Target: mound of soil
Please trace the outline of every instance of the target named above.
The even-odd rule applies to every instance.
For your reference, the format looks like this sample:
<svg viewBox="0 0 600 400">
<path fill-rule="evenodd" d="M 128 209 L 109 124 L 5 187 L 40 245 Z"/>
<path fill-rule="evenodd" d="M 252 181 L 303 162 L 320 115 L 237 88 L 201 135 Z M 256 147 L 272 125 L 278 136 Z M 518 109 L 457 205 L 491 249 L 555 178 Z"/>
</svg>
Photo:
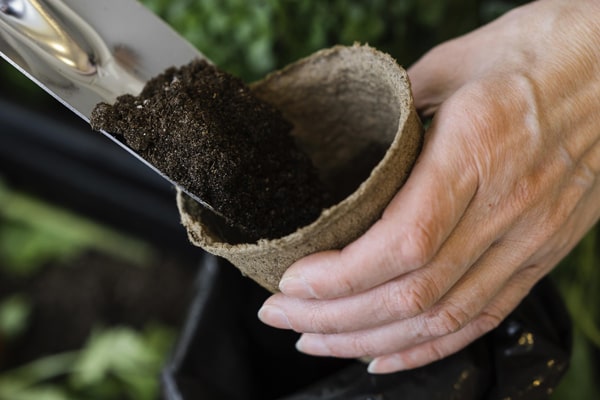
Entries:
<svg viewBox="0 0 600 400">
<path fill-rule="evenodd" d="M 255 241 L 262 238 L 271 239 L 283 236 L 315 220 L 322 210 L 334 203 L 320 181 L 309 157 L 298 148 L 291 134 L 292 126 L 277 109 L 255 97 L 243 81 L 201 60 L 197 60 L 179 68 L 171 68 L 148 82 L 139 96 L 127 95 L 119 97 L 114 105 L 102 103 L 95 108 L 91 121 L 92 127 L 122 136 L 125 143 L 154 165 L 185 190 L 203 200 L 225 217 L 227 224 L 241 231 L 247 241 Z"/>
</svg>

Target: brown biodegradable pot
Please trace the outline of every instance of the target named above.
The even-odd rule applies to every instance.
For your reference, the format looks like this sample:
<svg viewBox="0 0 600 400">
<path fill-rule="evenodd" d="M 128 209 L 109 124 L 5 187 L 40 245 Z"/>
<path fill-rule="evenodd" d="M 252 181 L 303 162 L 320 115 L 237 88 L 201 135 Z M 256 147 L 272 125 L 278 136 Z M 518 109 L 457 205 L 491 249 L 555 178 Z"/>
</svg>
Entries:
<svg viewBox="0 0 600 400">
<path fill-rule="evenodd" d="M 407 74 L 392 57 L 368 46 L 356 45 L 352 46 L 339 46 L 319 51 L 272 74 L 251 86 L 256 96 L 276 106 L 294 125 L 293 134 L 301 148 L 308 153 L 319 172 L 321 178 L 337 197 L 335 205 L 323 211 L 316 221 L 284 237 L 252 243 L 231 244 L 221 237 L 207 212 L 183 193 L 178 192 L 177 201 L 183 224 L 187 229 L 191 242 L 209 252 L 227 259 L 249 277 L 272 292 L 277 291 L 280 278 L 287 268 L 298 259 L 318 251 L 341 248 L 356 239 L 378 220 L 386 206 L 405 181 L 418 155 L 422 142 L 423 133 L 422 126 L 415 110 Z"/>
</svg>

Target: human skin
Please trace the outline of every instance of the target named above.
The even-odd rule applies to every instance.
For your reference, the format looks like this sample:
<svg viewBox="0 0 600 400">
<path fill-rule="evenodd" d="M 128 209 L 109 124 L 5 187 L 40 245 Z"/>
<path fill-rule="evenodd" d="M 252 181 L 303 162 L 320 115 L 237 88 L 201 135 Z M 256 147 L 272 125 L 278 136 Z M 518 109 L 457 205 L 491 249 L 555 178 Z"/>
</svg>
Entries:
<svg viewBox="0 0 600 400">
<path fill-rule="evenodd" d="M 343 249 L 317 253 L 301 259 L 289 268 L 280 282 L 280 292 L 269 298 L 259 312 L 259 318 L 266 324 L 303 333 L 296 348 L 311 355 L 373 359 L 368 368 L 371 373 L 386 373 L 419 367 L 452 354 L 494 328 L 520 303 L 537 281 L 550 272 L 600 218 L 600 46 L 600 0 L 540 0 L 514 10 L 476 31 L 435 47 L 408 70 L 417 108 L 423 116 L 435 116 L 426 134 L 423 150 L 405 186 L 397 193 L 381 217 L 364 235 Z"/>
</svg>

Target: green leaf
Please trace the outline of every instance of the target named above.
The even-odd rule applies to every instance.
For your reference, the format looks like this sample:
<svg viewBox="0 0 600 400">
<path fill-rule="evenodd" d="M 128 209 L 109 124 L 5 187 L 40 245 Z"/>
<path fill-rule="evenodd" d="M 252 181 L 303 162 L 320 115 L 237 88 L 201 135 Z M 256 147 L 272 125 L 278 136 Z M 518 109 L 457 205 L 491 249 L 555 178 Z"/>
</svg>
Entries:
<svg viewBox="0 0 600 400">
<path fill-rule="evenodd" d="M 25 295 L 19 294 L 15 294 L 5 299 L 0 302 L 0 334 L 6 338 L 13 338 L 19 335 L 27 326 L 32 307 L 31 301 Z"/>
<path fill-rule="evenodd" d="M 596 400 L 600 398 L 600 388 L 597 384 L 597 378 L 592 372 L 595 368 L 593 360 L 593 354 L 589 343 L 581 333 L 577 329 L 574 333 L 574 343 L 572 356 L 570 366 L 563 379 L 555 390 L 552 396 L 552 400 Z"/>
<path fill-rule="evenodd" d="M 3 372 L 0 376 L 0 393 L 15 393 L 25 391 L 48 380 L 58 378 L 66 375 L 72 372 L 77 355 L 76 351 L 64 353 L 43 357 L 14 369 Z"/>
<path fill-rule="evenodd" d="M 147 349 L 143 338 L 132 329 L 124 327 L 117 327 L 101 331 L 96 331 L 91 337 L 83 350 L 75 367 L 76 372 L 72 382 L 77 386 L 86 386 L 96 384 L 104 379 L 111 373 L 121 377 L 131 374 L 141 374 L 157 363 L 156 355 Z"/>
<path fill-rule="evenodd" d="M 75 398 L 70 396 L 66 390 L 56 385 L 43 385 L 27 388 L 12 387 L 8 384 L 0 386 L 0 399 L 5 400 L 75 400 Z"/>
<path fill-rule="evenodd" d="M 152 249 L 145 243 L 137 239 L 127 236 L 63 209 L 46 204 L 27 195 L 9 190 L 0 180 L 0 240 L 0 263 L 5 270 L 15 275 L 28 276 L 35 272 L 46 262 L 66 261 L 86 250 L 95 250 L 136 265 L 146 265 L 153 255 Z"/>
<path fill-rule="evenodd" d="M 127 327 L 118 327 L 97 331 L 93 333 L 74 366 L 75 372 L 70 379 L 72 386 L 78 390 L 90 391 L 95 393 L 100 392 L 109 386 L 119 385 L 121 393 L 128 393 L 128 398 L 135 400 L 153 400 L 158 392 L 158 377 L 169 349 L 174 340 L 174 331 L 161 325 L 150 325 L 140 332 Z"/>
</svg>

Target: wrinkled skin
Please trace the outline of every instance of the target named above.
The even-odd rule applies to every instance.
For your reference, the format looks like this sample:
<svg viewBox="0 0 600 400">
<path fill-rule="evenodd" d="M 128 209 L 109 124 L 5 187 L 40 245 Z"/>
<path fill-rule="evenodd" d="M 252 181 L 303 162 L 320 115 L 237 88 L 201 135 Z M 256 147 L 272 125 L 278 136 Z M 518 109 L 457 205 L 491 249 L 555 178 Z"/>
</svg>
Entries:
<svg viewBox="0 0 600 400">
<path fill-rule="evenodd" d="M 538 280 L 550 272 L 600 217 L 600 42 L 600 0 L 541 0 L 512 11 L 492 23 L 469 34 L 437 46 L 409 69 L 417 108 L 424 116 L 434 115 L 421 155 L 408 181 L 385 210 L 381 219 L 364 235 L 340 251 L 321 252 L 297 261 L 285 274 L 280 284 L 281 292 L 270 297 L 258 314 L 262 321 L 270 325 L 303 333 L 296 347 L 304 353 L 323 356 L 371 358 L 370 373 L 385 373 L 422 366 L 458 351 L 499 324 L 516 307 Z"/>
</svg>

